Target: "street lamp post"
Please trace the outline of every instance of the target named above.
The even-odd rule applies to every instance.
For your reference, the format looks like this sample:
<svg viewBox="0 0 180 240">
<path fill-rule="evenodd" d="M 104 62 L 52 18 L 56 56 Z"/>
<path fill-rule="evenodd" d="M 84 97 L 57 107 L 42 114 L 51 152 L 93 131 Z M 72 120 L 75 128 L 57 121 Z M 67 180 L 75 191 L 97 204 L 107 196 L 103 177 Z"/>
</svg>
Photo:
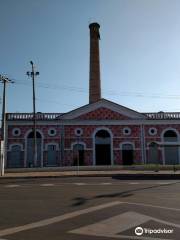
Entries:
<svg viewBox="0 0 180 240">
<path fill-rule="evenodd" d="M 36 104 L 35 99 L 36 101 L 35 94 L 35 76 L 38 76 L 39 74 L 40 73 L 35 71 L 34 63 L 31 61 L 30 60 L 31 68 L 31 72 L 27 72 L 27 75 L 31 77 L 32 78 L 33 88 L 33 130 L 34 136 L 33 141 L 34 139 L 33 144 L 33 155 L 34 165 L 36 168 L 37 164 L 37 145 L 36 128 Z"/>
<path fill-rule="evenodd" d="M 0 82 L 4 83 L 3 84 L 3 97 L 2 112 L 2 116 L 1 133 L 1 148 L 0 165 L 0 176 L 3 176 L 4 174 L 4 168 L 6 157 L 6 126 L 6 84 L 9 83 L 14 83 L 13 81 L 4 76 L 0 75 Z"/>
</svg>

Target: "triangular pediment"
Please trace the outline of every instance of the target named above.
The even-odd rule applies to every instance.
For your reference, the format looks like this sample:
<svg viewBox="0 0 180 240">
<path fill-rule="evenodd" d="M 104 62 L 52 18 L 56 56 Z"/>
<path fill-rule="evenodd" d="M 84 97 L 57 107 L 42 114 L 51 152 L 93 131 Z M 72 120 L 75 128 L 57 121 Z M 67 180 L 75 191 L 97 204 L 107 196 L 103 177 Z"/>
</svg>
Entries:
<svg viewBox="0 0 180 240">
<path fill-rule="evenodd" d="M 147 117 L 146 116 L 140 113 L 128 108 L 105 99 L 102 99 L 97 102 L 83 106 L 64 114 L 59 118 L 64 119 L 68 119 L 87 120 L 119 120 L 138 119 L 144 119 Z"/>
</svg>

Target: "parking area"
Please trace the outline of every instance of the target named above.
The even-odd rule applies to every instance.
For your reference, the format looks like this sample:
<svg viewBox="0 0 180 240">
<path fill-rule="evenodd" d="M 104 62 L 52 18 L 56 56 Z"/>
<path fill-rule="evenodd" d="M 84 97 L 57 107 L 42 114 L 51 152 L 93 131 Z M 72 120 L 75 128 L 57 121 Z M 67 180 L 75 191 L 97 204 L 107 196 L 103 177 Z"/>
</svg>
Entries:
<svg viewBox="0 0 180 240">
<path fill-rule="evenodd" d="M 92 239 L 175 239 L 179 239 L 180 231 L 180 193 L 179 189 L 180 185 L 180 181 L 171 180 L 157 181 L 150 180 L 132 181 L 125 181 L 108 178 L 78 178 L 56 179 L 44 179 L 9 181 L 0 182 L 0 202 L 1 206 L 0 223 L 0 239 L 14 240 L 49 239 L 87 240 Z"/>
</svg>

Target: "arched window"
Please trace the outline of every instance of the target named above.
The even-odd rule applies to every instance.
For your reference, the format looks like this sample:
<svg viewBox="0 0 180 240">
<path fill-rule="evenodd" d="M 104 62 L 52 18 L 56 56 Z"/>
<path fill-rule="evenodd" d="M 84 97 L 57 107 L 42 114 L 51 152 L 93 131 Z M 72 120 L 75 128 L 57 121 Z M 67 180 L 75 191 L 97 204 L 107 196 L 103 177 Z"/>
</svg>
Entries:
<svg viewBox="0 0 180 240">
<path fill-rule="evenodd" d="M 170 130 L 172 129 L 165 131 L 163 138 L 164 136 L 164 142 L 167 142 L 164 147 L 164 156 L 165 164 L 170 165 L 175 164 L 179 164 L 179 147 L 177 146 L 178 136 L 175 130 Z M 168 143 L 170 142 L 171 144 Z"/>
<path fill-rule="evenodd" d="M 34 132 L 33 131 L 28 134 L 28 138 L 34 138 Z M 36 138 L 41 138 L 42 137 L 40 133 L 37 131 L 36 132 Z"/>
<path fill-rule="evenodd" d="M 105 130 L 100 130 L 96 133 L 96 137 L 103 138 L 109 138 L 110 136 L 109 132 Z"/>
<path fill-rule="evenodd" d="M 167 142 L 176 142 L 178 140 L 177 133 L 175 131 L 171 130 L 167 130 L 164 134 L 164 141 Z"/>
</svg>

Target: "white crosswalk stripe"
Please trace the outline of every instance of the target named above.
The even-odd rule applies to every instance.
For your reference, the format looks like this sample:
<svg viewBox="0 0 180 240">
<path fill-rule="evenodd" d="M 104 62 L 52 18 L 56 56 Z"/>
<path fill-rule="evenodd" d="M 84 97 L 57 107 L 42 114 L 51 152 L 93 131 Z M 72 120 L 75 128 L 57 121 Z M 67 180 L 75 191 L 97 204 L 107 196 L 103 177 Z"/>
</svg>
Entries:
<svg viewBox="0 0 180 240">
<path fill-rule="evenodd" d="M 5 185 L 6 188 L 13 188 L 20 187 L 20 185 L 14 184 L 8 184 L 10 185 Z"/>
<path fill-rule="evenodd" d="M 68 220 L 72 218 L 80 216 L 86 214 L 90 213 L 95 212 L 98 210 L 102 210 L 111 207 L 116 206 L 121 204 L 121 202 L 119 201 L 113 201 L 115 202 L 111 202 L 98 205 L 89 207 L 89 208 L 82 209 L 61 215 L 41 220 L 36 222 L 28 223 L 24 225 L 13 227 L 8 228 L 0 230 L 0 237 L 6 236 L 7 235 L 11 235 L 20 232 L 38 228 L 50 225 L 61 222 L 65 220 Z"/>
<path fill-rule="evenodd" d="M 74 184 L 79 186 L 84 185 L 86 185 L 86 183 L 85 183 L 77 182 L 79 183 L 74 183 Z"/>
<path fill-rule="evenodd" d="M 105 183 L 101 183 L 101 185 L 112 185 L 114 183 L 107 182 L 103 182 Z"/>
<path fill-rule="evenodd" d="M 137 182 L 130 182 L 129 184 L 133 185 L 137 185 L 141 183 Z"/>
<path fill-rule="evenodd" d="M 44 184 L 39 185 L 45 187 L 53 186 L 55 185 L 50 183 L 46 183 Z"/>
<path fill-rule="evenodd" d="M 167 185 L 172 183 L 170 182 L 156 182 L 156 184 L 161 185 Z"/>
</svg>

